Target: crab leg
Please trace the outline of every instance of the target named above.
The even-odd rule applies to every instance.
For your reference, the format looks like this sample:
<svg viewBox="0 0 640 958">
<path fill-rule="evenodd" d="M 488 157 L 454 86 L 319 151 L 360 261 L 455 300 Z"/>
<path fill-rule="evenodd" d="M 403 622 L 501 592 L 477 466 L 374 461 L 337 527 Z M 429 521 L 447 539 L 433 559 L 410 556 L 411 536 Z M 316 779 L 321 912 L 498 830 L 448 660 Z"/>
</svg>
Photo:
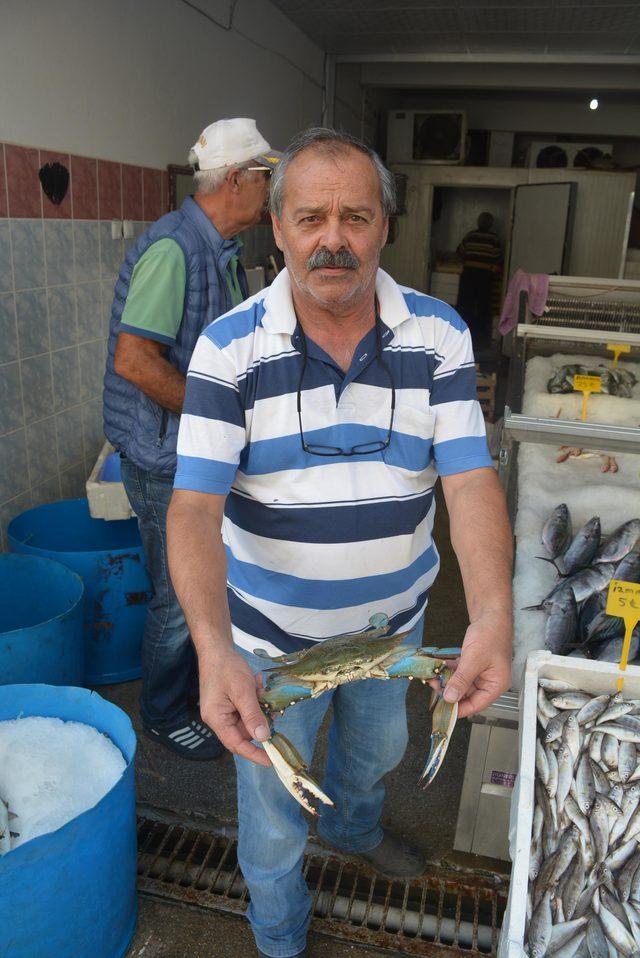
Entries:
<svg viewBox="0 0 640 958">
<path fill-rule="evenodd" d="M 308 767 L 294 745 L 282 733 L 274 732 L 270 739 L 262 743 L 265 750 L 271 761 L 275 771 L 284 786 L 295 799 L 308 811 L 314 815 L 318 814 L 315 808 L 310 804 L 309 797 L 314 797 L 323 804 L 333 806 L 334 804 L 320 788 L 311 776 L 307 775 Z"/>
<path fill-rule="evenodd" d="M 386 665 L 386 670 L 390 678 L 404 678 L 415 679 L 426 682 L 439 677 L 446 671 L 446 664 L 448 659 L 454 659 L 459 657 L 461 653 L 461 648 L 453 648 L 441 649 L 433 647 L 414 649 L 409 649 L 403 652 L 399 658 L 391 665 Z"/>
<path fill-rule="evenodd" d="M 303 679 L 291 679 L 284 674 L 273 673 L 266 678 L 266 684 L 259 694 L 260 702 L 264 710 L 272 716 L 283 713 L 286 708 L 313 696 L 314 688 L 313 683 L 307 682 Z"/>
<path fill-rule="evenodd" d="M 448 747 L 451 735 L 457 719 L 458 711 L 458 703 L 448 703 L 440 694 L 437 703 L 433 711 L 430 751 L 426 762 L 418 781 L 424 782 L 424 788 L 428 787 L 435 778 L 444 760 Z M 445 670 L 449 673 L 445 680 L 445 684 L 450 674 L 450 670 Z"/>
</svg>

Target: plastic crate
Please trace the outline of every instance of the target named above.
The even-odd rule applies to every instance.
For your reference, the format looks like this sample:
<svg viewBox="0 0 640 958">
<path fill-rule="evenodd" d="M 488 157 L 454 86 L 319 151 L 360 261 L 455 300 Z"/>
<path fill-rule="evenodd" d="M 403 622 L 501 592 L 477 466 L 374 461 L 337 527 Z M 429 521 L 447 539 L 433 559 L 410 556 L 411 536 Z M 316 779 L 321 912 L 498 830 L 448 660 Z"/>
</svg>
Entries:
<svg viewBox="0 0 640 958">
<path fill-rule="evenodd" d="M 86 482 L 86 490 L 90 514 L 93 519 L 116 520 L 128 519 L 135 515 L 130 504 L 123 485 L 121 481 L 108 481 L 100 478 L 108 456 L 115 452 L 114 447 L 106 440 L 92 471 Z"/>
<path fill-rule="evenodd" d="M 630 698 L 640 697 L 640 667 L 630 666 L 621 674 L 616 664 L 553 655 L 547 651 L 536 651 L 528 655 L 520 704 L 520 734 L 519 771 L 512 798 L 509 832 L 509 851 L 513 863 L 507 907 L 504 915 L 497 958 L 527 958 L 524 946 L 531 838 L 535 800 L 534 793 L 536 727 L 538 681 L 540 677 L 559 679 L 571 683 L 583 691 L 596 694 L 615 693 L 618 677 L 625 675 L 623 695 Z"/>
</svg>

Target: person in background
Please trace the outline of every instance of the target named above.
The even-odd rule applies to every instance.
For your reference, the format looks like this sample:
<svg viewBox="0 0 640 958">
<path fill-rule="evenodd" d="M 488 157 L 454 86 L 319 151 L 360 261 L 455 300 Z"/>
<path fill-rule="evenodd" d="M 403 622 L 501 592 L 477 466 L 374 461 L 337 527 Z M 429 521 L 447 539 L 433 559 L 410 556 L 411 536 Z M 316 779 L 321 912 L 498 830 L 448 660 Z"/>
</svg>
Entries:
<svg viewBox="0 0 640 958">
<path fill-rule="evenodd" d="M 487 212 L 482 212 L 478 218 L 476 229 L 467 233 L 458 247 L 458 251 L 463 261 L 463 270 L 461 275 L 458 296 L 457 309 L 469 327 L 475 352 L 490 347 L 492 330 L 491 299 L 491 289 L 494 276 L 501 271 L 502 257 L 502 247 L 498 236 L 493 230 L 493 216 Z"/>
<path fill-rule="evenodd" d="M 235 756 L 238 780 L 239 860 L 250 894 L 249 916 L 260 956 L 305 955 L 310 900 L 301 869 L 308 829 L 299 804 L 284 790 L 259 742 L 270 736 L 255 690 L 267 663 L 254 650 L 277 654 L 312 647 L 328 636 L 365 630 L 373 613 L 386 614 L 392 635 L 408 631 L 407 644 L 422 645 L 424 610 L 440 562 L 432 539 L 435 482 L 440 475 L 451 523 L 451 539 L 460 564 L 470 619 L 458 667 L 444 693 L 448 701 L 460 700 L 461 717 L 483 709 L 511 684 L 511 540 L 504 495 L 488 453 L 468 329 L 451 306 L 400 286 L 378 266 L 395 200 L 394 178 L 364 142 L 332 130 L 314 128 L 296 137 L 274 174 L 271 190 L 273 232 L 287 264 L 268 289 L 211 324 L 200 337 L 190 365 L 178 446 L 178 465 L 167 525 L 171 573 L 199 654 L 201 714 Z M 321 840 L 393 878 L 416 877 L 426 868 L 424 854 L 381 825 L 385 775 L 401 760 L 407 741 L 406 680 L 349 683 L 286 710 L 274 723 L 309 762 L 324 714 L 333 705 L 324 789 L 336 806 L 323 809 L 317 830 Z"/>
<path fill-rule="evenodd" d="M 248 294 L 246 278 L 238 257 L 240 242 L 235 235 L 259 221 L 267 205 L 269 178 L 280 157 L 259 132 L 253 119 L 239 118 L 216 121 L 205 129 L 189 153 L 189 162 L 194 168 L 195 196 L 186 198 L 180 209 L 163 216 L 141 236 L 121 266 L 112 307 L 103 400 L 105 435 L 121 456 L 121 478 L 138 521 L 153 591 L 147 611 L 142 647 L 142 689 L 140 710 L 144 732 L 185 759 L 203 760 L 216 758 L 224 749 L 193 707 L 197 699 L 197 661 L 187 625 L 169 575 L 166 545 L 166 518 L 176 466 L 176 442 L 185 393 L 185 375 L 200 332 L 217 317 L 243 301 Z"/>
</svg>

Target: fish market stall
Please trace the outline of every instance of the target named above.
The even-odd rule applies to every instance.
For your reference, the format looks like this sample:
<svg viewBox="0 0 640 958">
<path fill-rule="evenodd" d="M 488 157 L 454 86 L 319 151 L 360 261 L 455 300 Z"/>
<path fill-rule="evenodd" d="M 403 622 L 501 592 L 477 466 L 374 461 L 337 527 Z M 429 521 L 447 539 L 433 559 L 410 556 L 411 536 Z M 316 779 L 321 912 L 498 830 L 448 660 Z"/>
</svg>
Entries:
<svg viewBox="0 0 640 958">
<path fill-rule="evenodd" d="M 622 639 L 616 625 L 579 649 L 588 625 L 603 627 L 602 598 L 623 557 L 614 551 L 616 562 L 595 562 L 579 600 L 564 591 L 564 617 L 562 606 L 526 609 L 540 604 L 562 580 L 550 559 L 555 558 L 563 574 L 562 555 L 552 556 L 542 543 L 543 527 L 558 505 L 566 505 L 574 538 L 590 520 L 598 518 L 598 540 L 591 558 L 621 526 L 640 517 L 640 282 L 551 278 L 548 309 L 543 318 L 530 315 L 524 295 L 521 302 L 521 321 L 516 331 L 498 471 L 505 488 L 515 536 L 514 604 L 515 616 L 513 690 L 480 716 L 474 717 L 454 848 L 503 859 L 508 858 L 507 830 L 513 785 L 518 771 L 517 702 L 527 655 L 550 644 L 573 657 L 596 654 L 605 661 L 618 657 Z M 588 397 L 586 421 L 581 421 L 583 394 L 573 391 L 573 375 L 600 375 L 604 392 Z M 632 525 L 627 550 L 637 555 L 640 537 L 634 538 Z M 608 344 L 620 347 L 617 366 Z M 575 615 L 575 627 L 572 631 L 565 619 Z M 638 636 L 634 636 L 633 651 L 638 656 Z M 632 564 L 629 577 L 637 575 Z"/>
</svg>

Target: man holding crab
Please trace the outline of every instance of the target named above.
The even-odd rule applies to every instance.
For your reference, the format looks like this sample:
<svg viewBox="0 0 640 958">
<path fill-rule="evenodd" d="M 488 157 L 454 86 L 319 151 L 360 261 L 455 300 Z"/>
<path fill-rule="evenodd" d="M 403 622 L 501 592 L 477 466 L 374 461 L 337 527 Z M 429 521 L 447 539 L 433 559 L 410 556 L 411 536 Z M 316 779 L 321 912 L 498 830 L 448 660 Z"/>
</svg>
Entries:
<svg viewBox="0 0 640 958">
<path fill-rule="evenodd" d="M 297 802 L 283 790 L 260 743 L 271 733 L 256 696 L 265 662 L 253 650 L 275 655 L 312 647 L 331 635 L 357 633 L 384 619 L 391 635 L 407 631 L 407 646 L 421 646 L 424 610 L 440 562 L 433 542 L 434 482 L 441 477 L 470 617 L 461 658 L 444 694 L 448 701 L 459 701 L 461 717 L 483 709 L 511 685 L 511 538 L 503 495 L 486 448 L 484 425 L 475 392 L 475 372 L 469 332 L 451 306 L 399 286 L 378 265 L 394 203 L 394 181 L 375 153 L 355 138 L 318 128 L 295 138 L 272 180 L 271 200 L 274 234 L 288 266 L 270 287 L 213 323 L 201 336 L 191 361 L 178 445 L 178 467 L 168 523 L 171 575 L 199 655 L 201 715 L 235 756 L 238 775 L 239 859 L 251 896 L 249 916 L 260 955 L 282 958 L 304 954 L 310 902 L 300 868 L 308 829 Z M 322 810 L 320 838 L 394 877 L 410 877 L 424 870 L 424 856 L 382 828 L 383 776 L 400 762 L 406 745 L 405 680 L 352 682 L 294 705 L 273 723 L 309 762 L 318 728 L 331 700 L 334 708 L 324 789 L 336 807 Z"/>
</svg>

